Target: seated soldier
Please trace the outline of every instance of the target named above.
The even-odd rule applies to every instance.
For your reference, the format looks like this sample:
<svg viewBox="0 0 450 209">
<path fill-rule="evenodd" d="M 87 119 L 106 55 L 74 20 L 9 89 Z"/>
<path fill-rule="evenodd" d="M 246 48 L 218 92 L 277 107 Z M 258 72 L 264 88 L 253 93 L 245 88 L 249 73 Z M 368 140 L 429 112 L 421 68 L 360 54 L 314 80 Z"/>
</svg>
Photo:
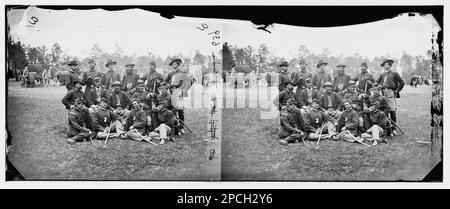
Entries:
<svg viewBox="0 0 450 209">
<path fill-rule="evenodd" d="M 325 113 L 320 107 L 319 102 L 317 99 L 313 99 L 312 102 L 311 108 L 309 112 L 305 114 L 305 119 L 310 122 L 308 123 L 316 130 L 312 133 L 310 133 L 309 138 L 311 140 L 318 140 L 321 135 L 321 139 L 325 139 L 333 137 L 336 135 L 335 128 L 334 124 L 335 120 Z"/>
<path fill-rule="evenodd" d="M 287 101 L 290 99 L 295 99 L 295 94 L 293 90 L 294 88 L 294 83 L 290 82 L 292 81 L 287 81 L 286 84 L 286 88 L 280 92 L 278 96 L 273 100 L 273 104 L 279 108 L 279 112 L 280 111 L 287 105 Z M 296 106 L 299 107 L 303 106 L 304 105 L 299 105 L 297 102 Z"/>
<path fill-rule="evenodd" d="M 299 91 L 298 89 L 296 92 L 295 98 L 298 102 L 298 103 L 302 105 L 301 108 L 302 113 L 304 114 L 308 112 L 312 103 L 313 99 L 316 99 L 318 102 L 321 97 L 320 92 L 313 88 L 313 86 L 310 78 L 308 79 L 306 79 L 306 88 L 303 89 Z"/>
<path fill-rule="evenodd" d="M 69 110 L 68 117 L 68 121 L 67 136 L 69 137 L 66 141 L 70 144 L 74 144 L 80 141 L 84 141 L 90 138 L 92 133 L 91 130 L 92 125 L 91 122 L 90 117 L 87 111 L 84 111 L 85 107 L 85 100 L 81 98 L 77 98 L 74 103 L 74 106 Z"/>
<path fill-rule="evenodd" d="M 160 139 L 160 144 L 164 144 L 166 140 L 173 140 L 169 138 L 170 132 L 171 134 L 178 125 L 178 121 L 175 116 L 175 115 L 172 111 L 167 108 L 169 103 L 165 100 L 160 101 L 162 102 L 155 108 L 158 110 L 158 118 L 159 124 L 153 131 L 148 134 L 148 136 L 153 138 Z"/>
<path fill-rule="evenodd" d="M 99 108 L 98 106 L 100 102 L 101 98 L 106 98 L 108 97 L 107 92 L 108 92 L 106 88 L 104 88 L 101 84 L 101 79 L 100 77 L 96 77 L 95 79 L 94 77 L 94 85 L 92 88 L 91 87 L 87 93 L 86 91 L 86 98 L 88 101 L 90 105 L 89 110 L 92 113 L 96 112 Z"/>
<path fill-rule="evenodd" d="M 99 109 L 95 112 L 93 114 L 95 129 L 97 132 L 97 138 L 100 139 L 106 139 L 109 132 L 109 138 L 118 137 L 123 133 L 123 127 L 122 123 L 118 120 L 118 116 L 112 111 L 108 109 L 107 108 L 107 99 L 105 98 L 101 98 L 100 101 L 99 105 Z"/>
<path fill-rule="evenodd" d="M 132 99 L 136 99 L 143 100 L 145 99 L 148 93 L 145 89 L 144 81 L 140 79 L 137 82 L 136 89 L 135 87 L 132 91 Z"/>
<path fill-rule="evenodd" d="M 82 91 L 82 84 L 80 80 L 76 80 L 72 83 L 74 83 L 74 88 L 68 91 L 61 101 L 65 106 L 67 110 L 70 110 L 74 105 L 76 99 L 78 98 L 82 98 L 85 102 L 88 107 L 90 104 L 86 102 L 86 99 L 84 94 Z"/>
<path fill-rule="evenodd" d="M 350 101 L 346 100 L 345 102 L 344 100 L 344 110 L 337 120 L 336 129 L 339 133 L 337 138 L 343 140 L 354 142 L 354 141 L 353 137 L 357 135 L 358 133 L 358 115 L 355 110 L 354 110 Z"/>
<path fill-rule="evenodd" d="M 371 89 L 370 87 L 370 94 L 371 94 L 368 99 L 369 99 L 370 105 L 374 102 L 378 102 L 379 103 L 379 107 L 376 109 L 378 109 L 385 113 L 385 115 L 389 115 L 391 109 L 389 105 L 388 99 L 382 95 L 381 96 L 380 90 L 380 86 L 376 83 L 374 83 L 372 87 Z"/>
<path fill-rule="evenodd" d="M 142 108 L 138 100 L 134 99 L 131 103 L 133 107 L 133 108 L 126 118 L 126 122 L 124 128 L 126 132 L 125 134 L 120 137 L 123 139 L 131 139 L 139 141 L 145 140 L 145 141 L 149 140 L 142 135 L 145 133 L 145 128 L 147 124 L 146 119 L 147 119 L 145 111 Z"/>
<path fill-rule="evenodd" d="M 142 99 L 144 100 L 140 100 L 140 104 L 142 108 L 146 114 L 146 129 L 145 133 L 148 133 L 154 129 L 154 127 L 153 123 L 155 123 L 158 121 L 152 119 L 152 114 L 154 114 L 153 112 L 157 110 L 153 109 L 152 108 L 152 101 L 148 99 Z"/>
<path fill-rule="evenodd" d="M 335 119 L 337 119 L 341 113 L 342 107 L 342 101 L 339 95 L 336 93 L 332 91 L 333 85 L 329 82 L 325 82 L 323 86 L 325 89 L 325 91 L 323 95 L 319 100 L 322 108 L 324 109 L 326 113 Z"/>
<path fill-rule="evenodd" d="M 390 123 L 386 115 L 382 111 L 378 109 L 380 105 L 379 101 L 374 101 L 366 111 L 368 111 L 370 115 L 370 119 L 371 127 L 363 133 L 361 134 L 361 138 L 366 140 L 373 141 L 373 142 L 372 146 L 376 146 L 378 143 L 378 141 L 382 142 L 386 142 L 386 140 L 381 138 L 381 135 L 387 130 L 390 128 Z"/>
<path fill-rule="evenodd" d="M 294 99 L 290 99 L 287 103 L 287 107 L 283 110 L 280 117 L 280 129 L 279 134 L 280 140 L 280 144 L 285 146 L 298 140 L 303 140 L 308 137 L 310 133 L 314 132 L 315 130 L 309 123 L 308 121 L 304 119 L 301 113 L 300 109 L 296 108 L 297 101 Z"/>
<path fill-rule="evenodd" d="M 129 112 L 130 100 L 126 93 L 121 90 L 121 83 L 118 81 L 114 81 L 112 86 L 114 90 L 113 91 L 109 96 L 108 99 L 108 107 L 112 109 L 114 113 L 115 113 L 119 116 L 119 120 L 123 123 L 125 123 L 125 119 L 126 119 Z"/>
</svg>

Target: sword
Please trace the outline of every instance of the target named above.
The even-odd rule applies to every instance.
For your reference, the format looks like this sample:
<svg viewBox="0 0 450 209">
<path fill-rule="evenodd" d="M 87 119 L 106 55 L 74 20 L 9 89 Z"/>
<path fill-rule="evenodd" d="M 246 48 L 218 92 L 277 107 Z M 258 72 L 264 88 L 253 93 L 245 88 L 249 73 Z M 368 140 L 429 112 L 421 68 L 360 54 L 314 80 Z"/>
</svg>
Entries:
<svg viewBox="0 0 450 209">
<path fill-rule="evenodd" d="M 402 134 L 406 134 L 405 133 L 395 122 L 393 122 L 391 118 L 387 117 L 392 124 L 402 132 Z"/>
<path fill-rule="evenodd" d="M 372 146 L 365 143 L 359 140 L 355 137 L 347 130 L 347 132 L 353 139 L 359 143 L 360 143 L 368 147 L 372 147 Z"/>
<path fill-rule="evenodd" d="M 138 135 L 140 137 L 145 141 L 154 145 L 159 145 L 147 139 L 138 132 L 137 129 L 134 129 L 135 131 Z"/>
</svg>

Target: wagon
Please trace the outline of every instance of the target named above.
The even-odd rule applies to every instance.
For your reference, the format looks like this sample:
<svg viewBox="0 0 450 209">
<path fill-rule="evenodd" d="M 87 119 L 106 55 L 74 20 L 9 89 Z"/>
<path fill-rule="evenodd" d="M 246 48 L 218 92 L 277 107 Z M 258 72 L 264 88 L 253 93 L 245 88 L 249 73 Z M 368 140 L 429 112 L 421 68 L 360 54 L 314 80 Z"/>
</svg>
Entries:
<svg viewBox="0 0 450 209">
<path fill-rule="evenodd" d="M 42 76 L 42 72 L 44 71 L 42 64 L 29 64 L 23 72 L 22 78 L 22 87 L 26 88 L 31 87 L 41 87 L 44 85 Z"/>
</svg>

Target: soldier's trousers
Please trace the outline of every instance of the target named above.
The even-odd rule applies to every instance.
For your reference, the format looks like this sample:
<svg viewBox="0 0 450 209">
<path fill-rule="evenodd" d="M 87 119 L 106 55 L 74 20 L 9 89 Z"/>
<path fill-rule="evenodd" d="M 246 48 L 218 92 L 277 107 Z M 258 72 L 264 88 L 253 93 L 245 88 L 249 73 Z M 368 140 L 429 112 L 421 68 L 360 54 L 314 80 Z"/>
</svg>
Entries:
<svg viewBox="0 0 450 209">
<path fill-rule="evenodd" d="M 391 110 L 389 115 L 391 120 L 395 122 L 397 121 L 396 118 L 396 114 L 397 106 L 396 99 L 394 93 L 394 91 L 390 89 L 384 89 L 383 91 L 383 95 L 387 98 L 388 102 L 389 105 Z"/>
<path fill-rule="evenodd" d="M 336 134 L 336 128 L 332 122 L 326 122 L 328 123 L 324 125 L 322 131 L 322 135 L 321 139 L 329 138 L 332 135 Z M 309 140 L 318 140 L 321 134 L 311 133 L 309 135 Z"/>
<path fill-rule="evenodd" d="M 135 129 L 131 130 L 129 130 L 129 131 L 125 133 L 125 136 L 130 139 L 138 141 L 142 141 L 143 139 L 143 138 L 142 134 L 138 133 L 139 132 Z"/>
<path fill-rule="evenodd" d="M 116 120 L 112 126 L 111 125 L 111 130 L 109 132 L 109 137 L 117 137 L 124 132 L 122 123 L 121 122 L 117 120 L 117 122 Z M 100 139 L 106 139 L 106 138 L 108 135 L 108 128 L 107 126 L 103 132 L 97 132 L 97 138 Z"/>
<path fill-rule="evenodd" d="M 382 135 L 384 131 L 381 127 L 377 125 L 373 125 L 373 126 L 366 131 L 366 132 L 361 134 L 361 137 L 365 139 L 366 140 L 372 141 L 373 140 L 377 140 L 377 142 L 380 138 L 380 135 Z"/>
<path fill-rule="evenodd" d="M 290 135 L 283 139 L 284 140 L 289 143 L 293 143 L 298 140 L 301 141 L 302 139 L 302 137 L 306 137 L 306 135 L 302 133 L 294 133 Z"/>
<path fill-rule="evenodd" d="M 76 142 L 80 142 L 82 141 L 89 140 L 90 136 L 89 132 L 81 132 L 73 136 L 70 137 Z"/>
<path fill-rule="evenodd" d="M 158 126 L 158 127 L 148 134 L 149 137 L 156 138 L 167 138 L 167 137 L 172 129 L 171 127 L 163 123 Z"/>
</svg>

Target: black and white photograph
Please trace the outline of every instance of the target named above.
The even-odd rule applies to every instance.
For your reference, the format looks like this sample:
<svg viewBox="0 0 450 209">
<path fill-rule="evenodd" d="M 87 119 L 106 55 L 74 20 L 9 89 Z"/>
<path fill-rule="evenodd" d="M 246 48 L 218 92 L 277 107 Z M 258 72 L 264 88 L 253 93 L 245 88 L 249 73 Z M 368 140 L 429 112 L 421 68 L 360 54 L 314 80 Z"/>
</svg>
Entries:
<svg viewBox="0 0 450 209">
<path fill-rule="evenodd" d="M 397 8 L 399 12 L 382 18 L 365 18 L 370 21 L 331 24 L 333 16 L 326 16 L 327 10 L 337 15 L 340 9 L 357 10 L 351 7 L 302 5 L 253 7 L 249 6 L 182 7 L 121 5 L 124 8 L 111 6 L 15 5 L 5 5 L 5 132 L 6 182 L 21 181 L 107 181 L 112 183 L 124 181 L 229 182 L 398 182 L 421 182 L 443 158 L 443 87 L 443 24 L 435 14 L 415 10 L 407 11 L 401 6 L 385 6 L 391 11 Z M 283 21 L 287 14 L 296 15 L 294 11 L 305 12 L 297 18 L 305 18 L 307 13 L 319 24 Z M 361 6 L 365 11 L 370 10 L 371 6 Z"/>
</svg>

